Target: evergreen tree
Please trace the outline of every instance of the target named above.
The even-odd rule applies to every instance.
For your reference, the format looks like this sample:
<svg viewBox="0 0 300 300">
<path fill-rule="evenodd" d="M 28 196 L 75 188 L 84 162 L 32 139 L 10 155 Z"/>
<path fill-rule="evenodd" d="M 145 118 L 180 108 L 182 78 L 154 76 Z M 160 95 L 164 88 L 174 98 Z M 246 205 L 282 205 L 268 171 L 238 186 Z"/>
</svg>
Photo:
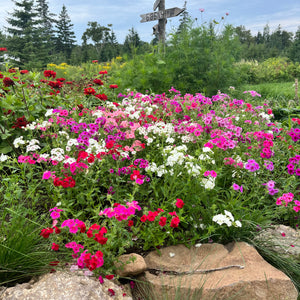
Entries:
<svg viewBox="0 0 300 300">
<path fill-rule="evenodd" d="M 300 26 L 299 26 L 296 33 L 295 34 L 292 46 L 291 47 L 289 53 L 289 57 L 295 62 L 299 62 L 300 64 Z"/>
<path fill-rule="evenodd" d="M 72 50 L 74 47 L 76 41 L 76 37 L 74 32 L 72 28 L 74 26 L 71 22 L 71 20 L 67 12 L 65 5 L 63 5 L 61 11 L 59 15 L 58 20 L 55 26 L 56 28 L 56 50 L 61 53 L 67 58 L 65 59 L 70 59 Z"/>
<path fill-rule="evenodd" d="M 270 41 L 270 28 L 268 24 L 266 24 L 263 30 L 263 39 L 265 44 L 268 45 Z"/>
<path fill-rule="evenodd" d="M 40 66 L 36 55 L 39 50 L 39 42 L 36 40 L 37 36 L 37 28 L 36 19 L 37 13 L 34 9 L 34 0 L 23 0 L 19 1 L 13 1 L 17 8 L 11 13 L 11 17 L 6 20 L 11 27 L 6 28 L 9 35 L 7 41 L 9 50 L 9 54 L 14 64 L 22 68 L 30 61 L 32 62 L 31 66 Z"/>
<path fill-rule="evenodd" d="M 178 21 L 180 21 L 180 23 L 177 30 L 177 34 L 178 34 L 186 30 L 191 18 L 190 18 L 189 14 L 186 9 L 187 0 L 186 2 L 185 0 L 184 6 L 184 10 L 182 14 L 181 13 L 182 18 Z"/>
<path fill-rule="evenodd" d="M 106 60 L 110 60 L 115 57 L 119 55 L 120 52 L 120 48 L 115 34 L 113 30 L 111 28 L 110 31 L 108 35 L 107 34 L 105 40 L 106 46 L 105 48 L 106 52 L 105 54 Z M 113 25 L 109 24 L 107 25 L 110 27 Z"/>
<path fill-rule="evenodd" d="M 38 15 L 38 24 L 40 44 L 40 50 L 39 54 L 40 58 L 44 63 L 45 66 L 49 62 L 49 58 L 54 54 L 55 48 L 55 36 L 54 25 L 56 22 L 55 18 L 55 14 L 49 12 L 49 8 L 48 4 L 46 0 L 37 0 L 37 4 L 36 8 Z"/>
<path fill-rule="evenodd" d="M 142 45 L 143 44 L 136 30 L 132 27 L 133 28 L 129 29 L 129 34 L 126 35 L 125 40 L 123 46 L 123 51 L 128 54 L 131 55 L 135 53 L 133 52 L 138 52 L 139 49 Z"/>
</svg>

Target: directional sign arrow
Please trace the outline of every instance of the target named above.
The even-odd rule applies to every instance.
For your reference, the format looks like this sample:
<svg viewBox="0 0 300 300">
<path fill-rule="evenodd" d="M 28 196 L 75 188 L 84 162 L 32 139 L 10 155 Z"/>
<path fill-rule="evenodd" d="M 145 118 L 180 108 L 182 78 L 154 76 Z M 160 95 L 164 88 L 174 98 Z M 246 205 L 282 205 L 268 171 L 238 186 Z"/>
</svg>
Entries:
<svg viewBox="0 0 300 300">
<path fill-rule="evenodd" d="M 139 21 L 141 22 L 145 22 L 154 21 L 159 19 L 163 19 L 177 16 L 186 9 L 183 8 L 183 9 L 176 7 L 175 8 L 167 9 L 163 11 L 153 12 L 140 15 L 140 17 L 143 19 Z"/>
<path fill-rule="evenodd" d="M 156 0 L 153 6 L 153 7 L 154 12 L 159 5 L 160 3 L 160 0 Z"/>
</svg>

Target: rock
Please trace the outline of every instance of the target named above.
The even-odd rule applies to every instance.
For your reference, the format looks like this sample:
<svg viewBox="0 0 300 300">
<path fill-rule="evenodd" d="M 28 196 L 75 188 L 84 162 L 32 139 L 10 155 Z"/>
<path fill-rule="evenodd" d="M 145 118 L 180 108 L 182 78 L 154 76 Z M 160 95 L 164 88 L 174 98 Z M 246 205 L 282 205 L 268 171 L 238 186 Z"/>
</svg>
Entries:
<svg viewBox="0 0 300 300">
<path fill-rule="evenodd" d="M 289 257 L 294 259 L 295 261 L 300 262 L 300 236 L 299 232 L 292 228 L 284 225 L 279 225 L 263 230 L 260 233 L 256 238 L 258 240 L 262 242 L 264 246 L 285 257 Z"/>
<path fill-rule="evenodd" d="M 120 256 L 117 263 L 114 265 L 118 268 L 116 272 L 118 276 L 124 277 L 137 275 L 144 272 L 147 268 L 144 258 L 140 255 L 133 253 L 129 254 L 128 254 Z"/>
<path fill-rule="evenodd" d="M 37 282 L 31 281 L 32 282 L 16 285 L 15 287 L 7 288 L 2 295 L 0 293 L 0 300 L 43 300 L 45 299 L 50 300 L 108 300 L 113 299 L 132 300 L 130 292 L 126 291 L 112 281 L 110 280 L 104 279 L 102 286 L 96 278 L 85 276 L 81 273 L 77 272 L 57 271 L 57 272 L 44 275 L 39 278 Z M 110 297 L 108 289 L 112 289 L 115 293 L 115 296 Z M 128 296 L 122 296 L 125 292 Z"/>
<path fill-rule="evenodd" d="M 138 276 L 134 296 L 144 299 L 216 299 L 220 300 L 225 299 L 235 299 L 244 300 L 255 299 L 272 300 L 276 299 L 287 300 L 296 300 L 298 294 L 296 289 L 291 280 L 286 275 L 269 264 L 259 255 L 255 248 L 244 242 L 232 243 L 225 246 L 218 244 L 204 244 L 197 248 L 195 247 L 189 249 L 182 245 L 173 246 L 161 249 L 161 256 L 155 251 L 148 254 L 145 258 L 148 269 L 143 275 Z"/>
</svg>

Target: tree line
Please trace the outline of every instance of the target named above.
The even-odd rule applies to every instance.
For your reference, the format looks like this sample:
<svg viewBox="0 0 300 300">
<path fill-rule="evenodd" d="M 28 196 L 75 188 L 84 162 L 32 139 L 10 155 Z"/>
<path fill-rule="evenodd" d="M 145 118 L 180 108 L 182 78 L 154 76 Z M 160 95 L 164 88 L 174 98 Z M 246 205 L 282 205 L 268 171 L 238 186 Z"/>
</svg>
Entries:
<svg viewBox="0 0 300 300">
<path fill-rule="evenodd" d="M 72 22 L 68 14 L 67 8 L 64 4 L 58 16 L 50 12 L 47 0 L 12 0 L 16 6 L 7 19 L 8 27 L 0 32 L 0 47 L 8 47 L 7 56 L 12 64 L 21 68 L 43 68 L 50 62 L 57 63 L 65 62 L 76 65 L 93 60 L 101 62 L 110 60 L 114 57 L 121 56 L 131 57 L 135 54 L 147 53 L 152 50 L 152 45 L 157 43 L 157 36 L 149 43 L 142 41 L 134 28 L 130 28 L 123 44 L 118 42 L 111 24 L 104 26 L 94 21 L 88 22 L 87 27 L 81 38 L 83 44 L 77 45 Z M 300 27 L 295 34 L 281 29 L 280 24 L 274 32 L 270 32 L 270 28 L 267 24 L 262 33 L 258 32 L 254 37 L 243 25 L 234 28 L 235 34 L 239 39 L 241 50 L 241 57 L 247 59 L 264 60 L 271 57 L 284 56 L 294 61 L 300 61 Z M 177 31 L 178 35 L 191 21 L 188 12 L 184 11 Z"/>
</svg>

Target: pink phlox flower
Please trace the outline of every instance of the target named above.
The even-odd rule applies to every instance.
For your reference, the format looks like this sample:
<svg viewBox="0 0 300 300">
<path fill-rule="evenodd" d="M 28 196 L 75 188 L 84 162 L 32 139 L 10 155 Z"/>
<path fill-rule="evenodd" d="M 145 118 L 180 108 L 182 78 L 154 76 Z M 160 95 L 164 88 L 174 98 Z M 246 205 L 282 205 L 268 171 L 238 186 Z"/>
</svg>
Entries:
<svg viewBox="0 0 300 300">
<path fill-rule="evenodd" d="M 268 188 L 274 188 L 275 186 L 275 181 L 271 180 L 266 183 L 266 184 Z"/>
<path fill-rule="evenodd" d="M 131 201 L 133 202 L 128 202 L 125 204 L 129 207 L 133 207 L 133 208 L 138 210 L 139 212 L 141 209 L 142 208 L 138 205 L 138 201 Z"/>
</svg>

